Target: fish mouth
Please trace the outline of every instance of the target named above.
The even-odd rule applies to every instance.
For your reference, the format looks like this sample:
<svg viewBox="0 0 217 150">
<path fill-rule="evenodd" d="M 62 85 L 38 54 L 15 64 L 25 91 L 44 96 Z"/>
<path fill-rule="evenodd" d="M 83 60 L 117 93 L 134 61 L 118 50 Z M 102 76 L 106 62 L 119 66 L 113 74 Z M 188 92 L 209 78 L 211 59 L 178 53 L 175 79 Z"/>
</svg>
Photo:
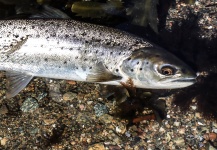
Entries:
<svg viewBox="0 0 217 150">
<path fill-rule="evenodd" d="M 174 82 L 190 82 L 195 83 L 196 82 L 196 78 L 181 78 L 183 79 L 178 79 L 171 81 Z"/>
</svg>

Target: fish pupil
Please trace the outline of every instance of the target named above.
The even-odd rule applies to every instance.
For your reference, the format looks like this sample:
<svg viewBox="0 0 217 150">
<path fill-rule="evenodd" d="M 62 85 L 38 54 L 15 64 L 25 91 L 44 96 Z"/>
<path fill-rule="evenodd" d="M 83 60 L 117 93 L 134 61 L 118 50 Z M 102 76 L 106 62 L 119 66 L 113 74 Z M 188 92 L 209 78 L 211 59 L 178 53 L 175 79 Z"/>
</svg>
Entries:
<svg viewBox="0 0 217 150">
<path fill-rule="evenodd" d="M 166 67 L 162 67 L 161 70 L 161 74 L 166 75 L 164 76 L 174 75 L 175 73 L 175 69 L 170 66 L 164 66 Z"/>
</svg>

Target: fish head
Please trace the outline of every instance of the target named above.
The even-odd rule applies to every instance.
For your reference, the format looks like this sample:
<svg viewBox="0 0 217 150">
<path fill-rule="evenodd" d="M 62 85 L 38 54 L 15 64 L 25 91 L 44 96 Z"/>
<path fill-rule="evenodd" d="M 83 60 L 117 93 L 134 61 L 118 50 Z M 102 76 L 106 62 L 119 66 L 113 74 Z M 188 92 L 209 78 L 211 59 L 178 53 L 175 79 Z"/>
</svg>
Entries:
<svg viewBox="0 0 217 150">
<path fill-rule="evenodd" d="M 189 86 L 195 83 L 196 81 L 196 73 L 187 65 L 182 61 L 172 54 L 165 50 L 158 47 L 151 47 L 147 48 L 144 48 L 133 51 L 130 57 L 126 58 L 122 63 L 120 67 L 120 69 L 124 75 L 126 77 L 130 78 L 133 82 L 134 86 L 139 88 L 156 89 L 170 89 L 181 88 Z"/>
</svg>

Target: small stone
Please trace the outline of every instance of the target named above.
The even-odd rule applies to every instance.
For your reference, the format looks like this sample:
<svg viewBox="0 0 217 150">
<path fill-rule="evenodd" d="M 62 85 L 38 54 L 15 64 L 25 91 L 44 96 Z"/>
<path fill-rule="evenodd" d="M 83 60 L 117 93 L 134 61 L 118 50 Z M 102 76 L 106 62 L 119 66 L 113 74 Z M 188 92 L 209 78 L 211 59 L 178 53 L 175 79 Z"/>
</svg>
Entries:
<svg viewBox="0 0 217 150">
<path fill-rule="evenodd" d="M 63 95 L 63 100 L 66 101 L 73 100 L 77 95 L 77 93 L 68 92 Z"/>
<path fill-rule="evenodd" d="M 50 125 L 52 124 L 57 120 L 53 119 L 45 119 L 43 120 L 45 124 L 46 125 Z"/>
<path fill-rule="evenodd" d="M 180 126 L 180 122 L 174 122 L 174 126 L 178 126 L 176 127 Z"/>
<path fill-rule="evenodd" d="M 106 124 L 111 123 L 113 119 L 113 117 L 107 114 L 103 114 L 105 115 L 102 115 L 98 118 Z"/>
<path fill-rule="evenodd" d="M 174 138 L 174 143 L 175 141 L 176 145 L 180 146 L 184 146 L 185 144 L 185 140 L 182 138 L 176 138 L 175 140 Z"/>
<path fill-rule="evenodd" d="M 8 109 L 7 109 L 6 105 L 2 105 L 0 109 L 0 113 L 1 115 L 6 114 L 8 113 Z"/>
<path fill-rule="evenodd" d="M 2 146 L 6 145 L 6 143 L 8 139 L 6 138 L 1 139 L 1 142 L 0 142 Z"/>
<path fill-rule="evenodd" d="M 85 110 L 85 105 L 81 104 L 80 103 L 79 107 L 81 111 Z"/>
<path fill-rule="evenodd" d="M 76 85 L 76 81 L 68 80 L 67 79 L 67 83 L 71 85 Z"/>
<path fill-rule="evenodd" d="M 102 114 L 107 114 L 108 112 L 108 107 L 107 109 L 106 105 L 99 103 L 97 103 L 94 107 L 95 112 L 96 116 L 99 116 L 97 117 L 104 115 Z"/>
<path fill-rule="evenodd" d="M 39 106 L 39 105 L 36 99 L 32 98 L 28 98 L 22 103 L 21 110 L 24 112 L 32 112 L 36 110 Z"/>
<path fill-rule="evenodd" d="M 105 150 L 105 148 L 103 144 L 101 143 L 97 143 L 88 147 L 88 150 Z"/>
<path fill-rule="evenodd" d="M 87 101 L 87 104 L 90 105 L 94 102 L 92 101 Z"/>
<path fill-rule="evenodd" d="M 179 134 L 184 134 L 185 132 L 185 128 L 181 128 L 178 130 Z"/>
<path fill-rule="evenodd" d="M 159 132 L 163 132 L 164 134 L 165 130 L 163 127 L 162 127 L 160 127 Z"/>
<path fill-rule="evenodd" d="M 117 125 L 115 129 L 117 133 L 124 134 L 126 131 L 126 127 L 123 123 L 119 123 L 118 126 Z"/>
</svg>

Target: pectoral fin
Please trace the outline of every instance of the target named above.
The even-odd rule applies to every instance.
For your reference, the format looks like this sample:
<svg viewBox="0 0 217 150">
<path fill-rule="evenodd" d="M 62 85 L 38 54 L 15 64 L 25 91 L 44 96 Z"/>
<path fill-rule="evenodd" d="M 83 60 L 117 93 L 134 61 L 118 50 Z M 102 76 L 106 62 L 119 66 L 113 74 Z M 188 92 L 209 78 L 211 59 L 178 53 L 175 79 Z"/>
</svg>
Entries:
<svg viewBox="0 0 217 150">
<path fill-rule="evenodd" d="M 7 87 L 6 97 L 9 98 L 13 97 L 19 93 L 22 89 L 26 87 L 26 86 L 30 81 L 33 77 L 32 75 L 28 75 L 23 73 L 11 71 L 10 72 L 6 72 L 7 82 L 6 89 Z"/>
<path fill-rule="evenodd" d="M 100 61 L 96 66 L 96 67 L 92 69 L 91 73 L 89 74 L 88 75 L 86 79 L 87 81 L 92 82 L 106 82 L 110 81 L 119 80 L 123 77 L 115 75 L 112 72 L 107 69 L 106 68 Z"/>
</svg>

